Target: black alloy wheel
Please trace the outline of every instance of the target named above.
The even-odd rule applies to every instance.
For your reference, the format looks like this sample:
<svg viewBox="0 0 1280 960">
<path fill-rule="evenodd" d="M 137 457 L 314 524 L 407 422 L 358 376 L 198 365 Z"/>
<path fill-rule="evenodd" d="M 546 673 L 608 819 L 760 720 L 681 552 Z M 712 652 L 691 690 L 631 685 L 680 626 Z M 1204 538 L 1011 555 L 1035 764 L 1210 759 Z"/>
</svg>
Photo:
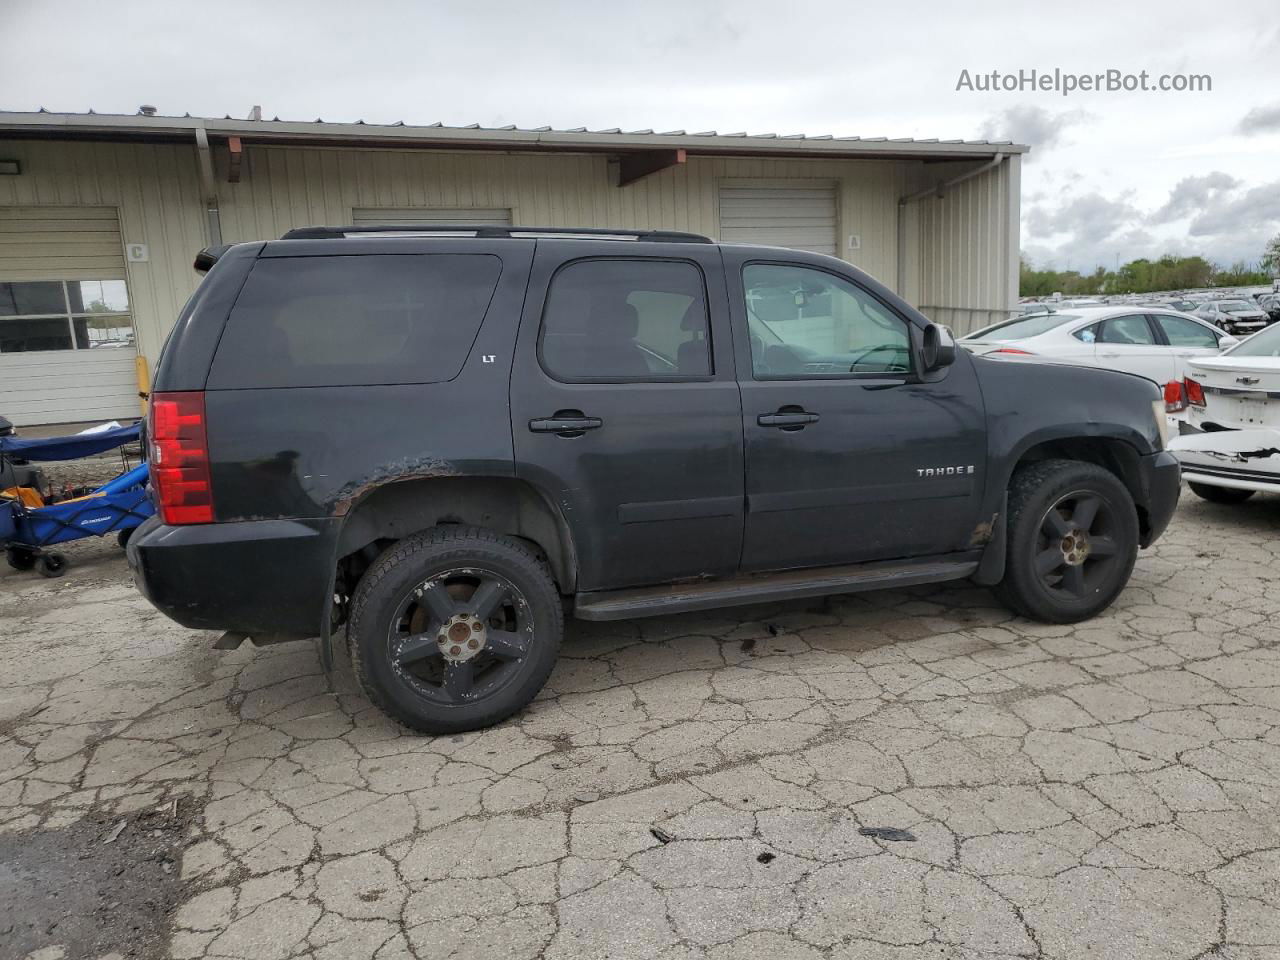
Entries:
<svg viewBox="0 0 1280 960">
<path fill-rule="evenodd" d="M 397 677 L 421 696 L 444 705 L 460 704 L 493 695 L 516 676 L 533 640 L 533 624 L 524 595 L 515 585 L 495 572 L 463 566 L 437 574 L 417 586 L 401 602 L 388 627 L 388 653 Z"/>
<path fill-rule="evenodd" d="M 1073 600 L 1082 600 L 1108 583 L 1121 560 L 1119 548 L 1114 536 L 1117 525 L 1114 508 L 1100 495 L 1087 491 L 1074 491 L 1059 498 L 1045 513 L 1041 521 L 1034 567 L 1043 587 L 1051 593 L 1059 593 Z"/>
<path fill-rule="evenodd" d="M 504 720 L 528 704 L 545 683 L 555 663 L 563 632 L 563 602 L 546 562 L 530 543 L 483 528 L 445 524 L 405 538 L 389 546 L 364 574 L 352 596 L 348 628 L 354 673 L 372 702 L 394 718 L 417 731 L 436 734 L 475 730 Z"/>
</svg>

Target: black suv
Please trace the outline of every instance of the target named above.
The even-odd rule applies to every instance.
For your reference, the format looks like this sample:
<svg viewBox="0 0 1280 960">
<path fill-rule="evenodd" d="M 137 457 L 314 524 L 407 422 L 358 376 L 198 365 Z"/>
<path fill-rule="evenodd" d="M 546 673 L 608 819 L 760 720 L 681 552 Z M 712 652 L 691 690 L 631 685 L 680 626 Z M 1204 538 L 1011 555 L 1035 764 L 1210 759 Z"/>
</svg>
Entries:
<svg viewBox="0 0 1280 960">
<path fill-rule="evenodd" d="M 1077 366 L 975 358 L 899 297 L 846 262 L 793 250 L 720 244 L 689 234 L 458 226 L 412 232 L 350 227 L 296 229 L 279 241 L 238 244 L 200 254 L 207 276 L 179 318 L 156 371 L 147 432 L 158 514 L 135 533 L 127 551 L 141 591 L 163 612 L 185 626 L 227 631 L 219 645 L 317 637 L 329 667 L 331 635 L 343 624 L 355 671 L 371 699 L 398 720 L 427 733 L 469 730 L 504 719 L 531 700 L 549 676 L 562 638 L 564 613 L 604 620 L 966 578 L 990 586 L 1017 613 L 1051 622 L 1074 622 L 1102 611 L 1126 585 L 1138 551 L 1162 533 L 1179 498 L 1179 464 L 1163 449 L 1164 411 L 1158 387 L 1139 377 Z"/>
</svg>

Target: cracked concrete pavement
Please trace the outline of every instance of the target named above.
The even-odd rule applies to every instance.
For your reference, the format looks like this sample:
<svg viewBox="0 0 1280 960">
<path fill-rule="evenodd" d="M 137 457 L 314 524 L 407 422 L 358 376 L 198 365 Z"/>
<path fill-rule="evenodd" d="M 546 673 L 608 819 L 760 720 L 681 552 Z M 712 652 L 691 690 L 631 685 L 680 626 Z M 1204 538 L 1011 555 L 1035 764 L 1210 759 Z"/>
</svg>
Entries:
<svg viewBox="0 0 1280 960">
<path fill-rule="evenodd" d="M 434 739 L 408 734 L 360 696 L 345 664 L 328 684 L 310 644 L 216 653 L 207 635 L 170 624 L 136 594 L 115 546 L 95 543 L 69 551 L 77 564 L 60 582 L 7 571 L 0 578 L 0 834 L 14 841 L 125 821 L 123 837 L 145 836 L 143 818 L 184 810 L 173 858 L 141 853 L 110 894 L 126 912 L 134 885 L 160 868 L 172 871 L 173 906 L 156 941 L 99 945 L 103 954 L 205 958 L 572 958 L 928 960 L 1014 957 L 1261 960 L 1280 956 L 1280 590 L 1280 497 L 1225 508 L 1186 498 L 1167 537 L 1140 557 L 1131 586 L 1107 615 L 1069 628 L 1016 619 L 967 584 L 612 624 L 570 623 L 561 662 L 535 705 L 512 721 L 483 732 Z M 38 957 L 75 956 L 56 926 L 40 941 Z M 859 833 L 870 826 L 909 829 L 915 840 L 894 843 Z"/>
</svg>

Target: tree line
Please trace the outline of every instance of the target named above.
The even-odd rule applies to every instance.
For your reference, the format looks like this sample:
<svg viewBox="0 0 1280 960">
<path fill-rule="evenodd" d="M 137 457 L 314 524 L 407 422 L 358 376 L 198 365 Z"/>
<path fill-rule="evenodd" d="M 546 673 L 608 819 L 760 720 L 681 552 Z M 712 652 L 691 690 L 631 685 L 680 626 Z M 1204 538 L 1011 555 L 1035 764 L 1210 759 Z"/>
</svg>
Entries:
<svg viewBox="0 0 1280 960">
<path fill-rule="evenodd" d="M 1089 274 L 1068 270 L 1037 269 L 1027 260 L 1022 258 L 1020 273 L 1020 296 L 1045 296 L 1058 292 L 1069 295 L 1144 293 L 1186 289 L 1267 285 L 1280 273 L 1280 234 L 1268 243 L 1261 261 L 1252 264 L 1240 261 L 1226 267 L 1215 264 L 1200 256 L 1183 257 L 1168 255 L 1152 260 L 1141 258 L 1124 264 L 1114 271 L 1101 266 Z"/>
</svg>

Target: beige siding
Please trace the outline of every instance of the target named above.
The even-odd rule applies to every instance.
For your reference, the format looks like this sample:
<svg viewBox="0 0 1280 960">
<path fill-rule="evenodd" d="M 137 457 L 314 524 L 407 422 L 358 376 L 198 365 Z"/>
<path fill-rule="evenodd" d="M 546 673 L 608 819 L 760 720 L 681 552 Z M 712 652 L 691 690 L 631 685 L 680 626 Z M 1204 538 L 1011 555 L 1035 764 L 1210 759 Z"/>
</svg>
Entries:
<svg viewBox="0 0 1280 960">
<path fill-rule="evenodd" d="M 962 334 L 1003 318 L 1017 298 L 1018 227 L 1018 159 L 1006 160 L 1000 167 L 946 189 L 942 197 L 926 197 L 910 205 L 907 216 L 908 270 L 907 296 L 928 316 Z M 960 175 L 975 166 L 971 163 L 931 165 L 912 179 L 912 191 Z"/>
<path fill-rule="evenodd" d="M 123 250 L 117 211 L 111 207 L 0 206 L 0 281 L 46 280 L 50 279 L 77 280 L 122 279 L 125 275 Z"/>
<path fill-rule="evenodd" d="M 215 153 L 223 235 L 227 242 L 280 236 L 285 230 L 302 225 L 350 222 L 355 209 L 374 207 L 510 208 L 514 224 L 530 226 L 583 226 L 686 230 L 718 238 L 720 220 L 718 206 L 719 187 L 739 181 L 834 181 L 838 184 L 841 255 L 891 285 L 896 271 L 896 186 L 900 177 L 893 163 L 880 161 L 833 161 L 697 158 L 622 188 L 613 186 L 615 176 L 605 155 L 524 155 L 246 146 L 241 183 L 225 183 L 225 153 Z M 842 249 L 850 233 L 860 235 L 862 247 L 854 252 Z"/>
<path fill-rule="evenodd" d="M 510 209 L 515 224 L 677 229 L 718 236 L 720 186 L 743 181 L 834 181 L 837 185 L 839 254 L 892 287 L 898 276 L 898 197 L 954 165 L 897 162 L 697 157 L 624 188 L 614 187 L 615 173 L 605 155 L 551 155 L 259 146 L 247 143 L 240 183 L 227 183 L 225 147 L 215 146 L 214 160 L 224 242 L 275 238 L 294 226 L 351 222 L 354 209 L 423 207 Z M 87 206 L 115 208 L 124 242 L 149 244 L 150 262 L 126 265 L 140 349 L 153 366 L 164 337 L 199 278 L 189 266 L 194 252 L 209 243 L 194 144 L 118 144 L 0 140 L 0 155 L 21 160 L 22 176 L 0 178 L 0 205 Z M 1008 163 L 1001 172 L 964 184 L 943 200 L 930 199 L 911 205 L 905 271 L 907 298 L 930 307 L 937 318 L 962 330 L 1007 305 L 1010 261 L 1016 278 L 1016 229 L 1012 238 L 1012 258 L 1000 259 L 1009 239 Z M 860 249 L 847 249 L 849 235 L 860 237 Z"/>
<path fill-rule="evenodd" d="M 88 350 L 68 350 L 28 353 L 0 354 L 0 411 L 18 426 L 130 418 L 139 416 L 134 351 L 120 347 Z"/>
<path fill-rule="evenodd" d="M 118 221 L 123 242 L 149 245 L 149 263 L 126 263 L 126 275 L 140 352 L 154 363 L 164 338 L 200 277 L 190 268 L 193 254 L 207 244 L 194 147 L 162 144 L 110 144 L 44 141 L 0 140 L 0 156 L 21 161 L 22 175 L 0 177 L 0 206 L 37 205 L 47 209 L 51 219 L 58 216 L 78 217 L 77 207 L 109 208 Z M 124 257 L 117 246 L 116 263 Z"/>
</svg>

